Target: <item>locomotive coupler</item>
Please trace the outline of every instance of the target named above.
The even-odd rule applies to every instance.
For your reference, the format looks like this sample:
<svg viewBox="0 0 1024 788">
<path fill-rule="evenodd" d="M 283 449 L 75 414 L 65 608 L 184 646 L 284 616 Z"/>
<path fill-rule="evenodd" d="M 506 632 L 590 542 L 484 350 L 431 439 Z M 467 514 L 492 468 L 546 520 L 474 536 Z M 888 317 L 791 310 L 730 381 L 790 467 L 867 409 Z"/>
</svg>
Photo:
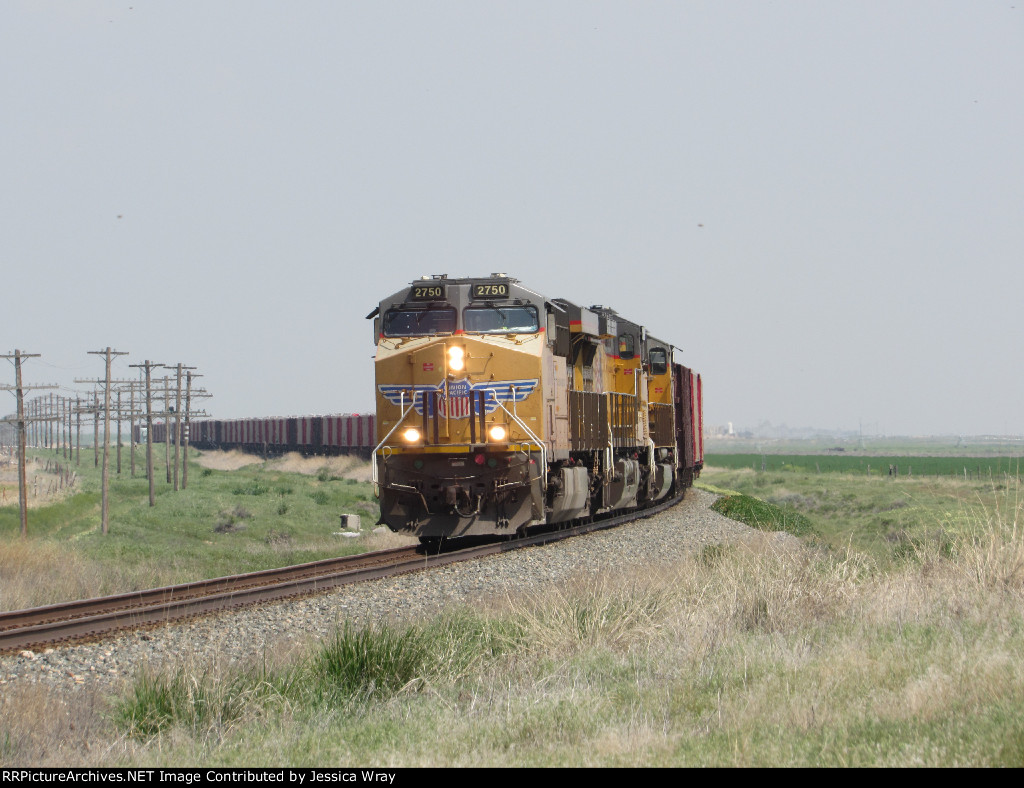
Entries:
<svg viewBox="0 0 1024 788">
<path fill-rule="evenodd" d="M 476 503 L 474 509 L 472 498 L 469 492 L 460 485 L 450 485 L 445 488 L 445 500 L 451 511 L 463 517 L 469 517 L 480 514 L 482 500 L 482 496 L 476 496 Z"/>
</svg>

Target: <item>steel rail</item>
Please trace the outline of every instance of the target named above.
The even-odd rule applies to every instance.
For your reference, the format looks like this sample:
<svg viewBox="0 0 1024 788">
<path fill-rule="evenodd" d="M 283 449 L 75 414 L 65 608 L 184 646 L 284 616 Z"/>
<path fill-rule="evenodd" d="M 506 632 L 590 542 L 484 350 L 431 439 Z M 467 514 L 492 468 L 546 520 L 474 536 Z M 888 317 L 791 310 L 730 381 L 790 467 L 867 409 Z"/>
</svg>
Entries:
<svg viewBox="0 0 1024 788">
<path fill-rule="evenodd" d="M 554 542 L 593 531 L 608 529 L 664 511 L 682 500 L 682 494 L 656 505 L 597 520 L 578 522 L 512 539 L 479 544 L 444 552 L 426 553 L 418 546 L 397 548 L 123 594 L 0 613 L 0 654 L 29 648 L 99 638 L 120 630 L 166 624 L 188 618 L 255 604 L 321 592 L 344 585 L 408 573 Z"/>
<path fill-rule="evenodd" d="M 0 653 L 28 647 L 98 636 L 122 629 L 172 621 L 207 612 L 293 596 L 415 569 L 425 558 L 416 546 L 409 546 L 200 581 L 110 596 L 56 604 L 43 607 L 0 613 Z"/>
</svg>

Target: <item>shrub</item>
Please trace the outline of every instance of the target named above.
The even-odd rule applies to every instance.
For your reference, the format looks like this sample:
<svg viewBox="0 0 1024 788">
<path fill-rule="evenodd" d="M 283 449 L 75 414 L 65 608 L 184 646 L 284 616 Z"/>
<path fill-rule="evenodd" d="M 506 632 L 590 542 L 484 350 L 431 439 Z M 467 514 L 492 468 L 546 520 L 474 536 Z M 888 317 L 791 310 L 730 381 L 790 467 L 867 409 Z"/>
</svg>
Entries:
<svg viewBox="0 0 1024 788">
<path fill-rule="evenodd" d="M 396 629 L 386 624 L 357 630 L 347 622 L 313 659 L 313 674 L 322 689 L 329 695 L 335 694 L 345 699 L 382 698 L 391 696 L 403 688 L 423 679 L 424 672 L 432 662 L 429 643 L 416 628 Z"/>
<path fill-rule="evenodd" d="M 813 526 L 808 518 L 788 506 L 781 507 L 747 495 L 738 494 L 722 497 L 710 507 L 721 514 L 755 528 L 770 531 L 785 531 L 798 536 L 809 534 L 813 531 Z"/>
<path fill-rule="evenodd" d="M 224 682 L 217 682 L 207 674 L 192 675 L 180 668 L 172 675 L 155 675 L 144 673 L 135 680 L 131 693 L 115 707 L 114 718 L 118 725 L 134 738 L 148 738 L 179 724 L 197 734 L 214 729 L 224 730 L 240 718 L 248 702 L 261 683 L 254 676 L 243 672 Z"/>
</svg>

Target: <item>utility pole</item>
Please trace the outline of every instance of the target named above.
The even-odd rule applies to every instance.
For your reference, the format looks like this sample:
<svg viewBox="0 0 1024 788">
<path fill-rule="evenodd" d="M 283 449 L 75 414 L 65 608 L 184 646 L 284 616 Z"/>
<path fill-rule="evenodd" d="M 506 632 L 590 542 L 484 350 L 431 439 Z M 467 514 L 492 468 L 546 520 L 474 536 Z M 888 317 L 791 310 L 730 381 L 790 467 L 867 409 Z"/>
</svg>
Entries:
<svg viewBox="0 0 1024 788">
<path fill-rule="evenodd" d="M 99 412 L 98 392 L 94 389 L 93 393 L 94 435 L 93 441 L 94 447 L 94 467 L 98 467 L 99 463 L 99 430 L 98 426 Z"/>
<path fill-rule="evenodd" d="M 190 439 L 190 420 L 192 415 L 191 406 L 191 401 L 193 397 L 208 397 L 213 396 L 202 390 L 192 391 L 192 381 L 194 377 L 203 377 L 200 375 L 194 375 L 189 371 L 186 377 L 185 424 L 185 435 L 183 465 L 183 475 L 182 488 L 187 487 L 188 473 L 188 450 Z"/>
<path fill-rule="evenodd" d="M 121 427 L 120 422 L 127 420 L 128 424 L 130 454 L 131 458 L 131 475 L 135 477 L 135 463 L 134 450 L 136 442 L 135 433 L 136 421 L 144 417 L 145 413 L 141 410 L 136 411 L 136 392 L 142 393 L 145 383 L 140 380 L 113 380 L 112 384 L 117 395 L 117 414 L 119 443 L 121 439 Z M 122 403 L 122 395 L 126 392 L 129 396 L 129 404 L 126 410 Z M 121 474 L 121 463 L 119 458 L 118 467 L 118 473 Z"/>
<path fill-rule="evenodd" d="M 71 417 L 70 398 L 58 398 L 60 405 L 60 427 L 62 450 L 62 454 L 65 460 L 69 458 L 71 429 L 70 431 Z"/>
<path fill-rule="evenodd" d="M 122 434 L 121 429 L 122 421 L 121 398 L 121 391 L 117 390 L 117 415 L 116 419 L 117 425 L 117 449 L 116 453 L 117 473 L 120 476 L 122 469 L 121 457 L 122 453 Z"/>
<path fill-rule="evenodd" d="M 127 355 L 127 352 L 120 352 L 114 351 L 108 346 L 104 351 L 90 351 L 89 354 L 105 355 L 105 367 L 104 408 L 105 412 L 104 429 L 103 463 L 101 477 L 102 481 L 101 512 L 102 532 L 105 536 L 108 532 L 108 512 L 109 508 L 108 491 L 109 456 L 110 420 L 110 384 L 112 355 Z"/>
<path fill-rule="evenodd" d="M 18 467 L 19 497 L 20 531 L 22 537 L 27 537 L 27 503 L 25 418 L 24 407 L 24 393 L 25 389 L 58 388 L 54 385 L 27 387 L 23 385 L 21 364 L 23 359 L 37 357 L 41 354 L 26 354 L 16 349 L 13 354 L 4 355 L 2 358 L 13 359 L 16 372 L 16 382 L 13 389 L 16 393 L 17 405 L 17 434 L 19 463 Z M 3 390 L 12 390 L 12 387 L 4 386 Z"/>
<path fill-rule="evenodd" d="M 142 367 L 145 371 L 146 408 L 147 430 L 147 474 L 149 482 L 149 503 L 151 507 L 155 506 L 155 496 L 152 451 L 152 430 L 153 426 L 152 411 L 151 370 L 155 367 L 159 367 L 164 365 L 146 360 L 143 364 L 129 365 L 133 367 Z"/>
<path fill-rule="evenodd" d="M 182 383 L 182 370 L 189 370 L 188 375 L 192 375 L 190 371 L 196 369 L 196 367 L 189 367 L 179 363 L 175 366 L 177 371 L 176 379 L 175 422 L 174 480 L 174 490 L 178 492 L 179 472 L 179 459 L 181 447 L 183 426 L 181 417 Z M 186 411 L 185 418 L 187 423 L 188 416 L 186 404 Z M 170 441 L 170 432 L 166 438 Z"/>
<path fill-rule="evenodd" d="M 63 452 L 64 459 L 67 459 L 67 450 L 65 441 L 64 424 L 64 411 L 63 407 L 64 399 L 58 395 L 56 399 L 57 442 L 55 454 L 59 455 Z"/>
<path fill-rule="evenodd" d="M 121 452 L 122 446 L 122 422 L 127 418 L 129 426 L 131 461 L 131 475 L 135 476 L 135 465 L 134 450 L 135 442 L 134 433 L 135 421 L 142 416 L 143 412 L 135 410 L 135 391 L 142 390 L 144 383 L 139 380 L 111 380 L 112 391 L 116 393 L 117 398 L 116 413 L 114 419 L 117 423 L 118 447 L 118 475 L 122 472 Z M 130 395 L 130 404 L 127 412 L 122 406 L 122 394 L 126 392 Z M 91 381 L 75 381 L 79 382 L 93 382 Z"/>
<path fill-rule="evenodd" d="M 20 531 L 22 537 L 27 536 L 27 509 L 26 486 L 25 457 L 26 452 L 24 435 L 25 429 L 23 402 L 23 389 L 21 365 L 22 359 L 21 351 L 15 350 L 14 359 L 16 375 L 17 420 L 19 463 L 18 477 L 19 481 L 19 497 Z M 24 357 L 38 357 L 39 354 L 28 354 Z"/>
<path fill-rule="evenodd" d="M 67 437 L 66 442 L 68 450 L 67 456 L 68 460 L 73 459 L 73 446 L 72 439 L 73 427 L 72 420 L 73 414 L 72 401 L 70 397 L 65 400 L 67 409 L 66 415 L 67 419 L 66 424 L 66 433 Z"/>
<path fill-rule="evenodd" d="M 134 450 L 135 446 L 135 421 L 136 417 L 135 410 L 135 388 L 134 386 L 129 389 L 130 394 L 129 407 L 132 415 L 129 421 L 130 468 L 130 474 L 133 479 L 136 471 Z"/>
<path fill-rule="evenodd" d="M 134 455 L 135 441 L 135 421 L 144 415 L 142 411 L 135 411 L 135 396 L 136 390 L 141 390 L 144 383 L 139 380 L 112 380 L 111 383 L 117 396 L 116 414 L 118 441 L 118 475 L 122 472 L 121 452 L 122 446 L 122 422 L 127 419 L 128 423 L 131 475 L 135 477 L 135 459 Z M 129 393 L 129 403 L 127 412 L 122 404 L 122 393 Z"/>
<path fill-rule="evenodd" d="M 165 376 L 163 380 L 164 386 L 164 393 L 163 397 L 164 407 L 164 431 L 165 459 L 166 481 L 168 484 L 172 483 L 172 475 L 170 451 L 171 439 L 171 422 L 170 415 L 173 409 L 170 406 L 169 377 Z"/>
</svg>

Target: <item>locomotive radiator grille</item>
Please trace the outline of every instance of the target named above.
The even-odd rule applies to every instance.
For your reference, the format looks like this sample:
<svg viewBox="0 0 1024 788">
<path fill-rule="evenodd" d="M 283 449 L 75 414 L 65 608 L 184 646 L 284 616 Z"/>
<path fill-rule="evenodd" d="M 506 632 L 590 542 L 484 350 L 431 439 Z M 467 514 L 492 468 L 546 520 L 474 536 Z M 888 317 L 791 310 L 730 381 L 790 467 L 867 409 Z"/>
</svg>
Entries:
<svg viewBox="0 0 1024 788">
<path fill-rule="evenodd" d="M 602 394 L 580 391 L 569 391 L 570 446 L 572 451 L 590 451 L 604 449 L 608 444 L 607 426 L 608 422 L 608 402 L 606 396 Z"/>
<path fill-rule="evenodd" d="M 675 447 L 674 417 L 672 406 L 665 404 L 650 404 L 650 427 L 652 437 L 656 446 L 661 447 Z"/>
</svg>

